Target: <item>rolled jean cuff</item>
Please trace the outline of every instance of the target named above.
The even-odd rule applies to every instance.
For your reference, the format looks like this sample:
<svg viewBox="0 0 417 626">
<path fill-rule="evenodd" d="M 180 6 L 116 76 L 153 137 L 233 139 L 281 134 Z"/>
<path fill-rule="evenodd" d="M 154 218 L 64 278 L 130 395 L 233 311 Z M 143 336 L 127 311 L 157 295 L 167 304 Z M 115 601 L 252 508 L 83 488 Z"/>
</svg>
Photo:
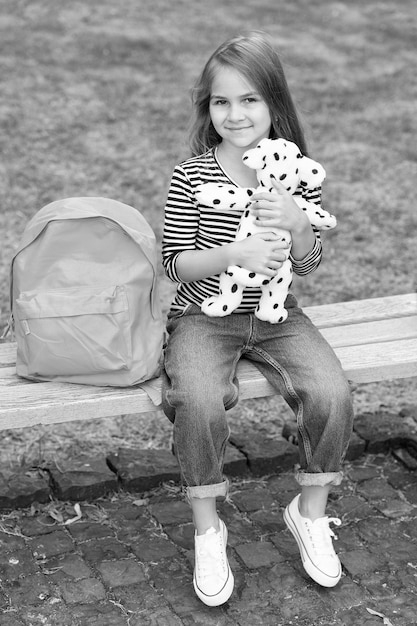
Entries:
<svg viewBox="0 0 417 626">
<path fill-rule="evenodd" d="M 319 487 L 330 485 L 336 486 L 341 484 L 343 477 L 343 472 L 312 473 L 308 473 L 301 470 L 297 470 L 295 477 L 297 482 L 302 486 L 321 486 Z"/>
<path fill-rule="evenodd" d="M 186 486 L 186 492 L 187 498 L 209 498 L 213 497 L 226 496 L 228 491 L 228 481 L 226 480 L 221 483 L 207 485 L 191 486 Z"/>
</svg>

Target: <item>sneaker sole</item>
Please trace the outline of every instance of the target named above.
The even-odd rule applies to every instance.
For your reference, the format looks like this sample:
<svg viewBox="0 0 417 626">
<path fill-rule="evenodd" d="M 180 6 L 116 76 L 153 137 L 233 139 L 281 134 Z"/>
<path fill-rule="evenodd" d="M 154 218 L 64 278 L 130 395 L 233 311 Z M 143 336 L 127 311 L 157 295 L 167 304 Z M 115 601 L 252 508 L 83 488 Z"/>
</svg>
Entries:
<svg viewBox="0 0 417 626">
<path fill-rule="evenodd" d="M 296 525 L 291 517 L 288 507 L 287 507 L 284 512 L 283 518 L 285 523 L 297 542 L 303 566 L 308 575 L 316 582 L 322 586 L 327 587 L 334 587 L 339 581 L 341 577 L 341 567 L 339 564 L 339 572 L 334 576 L 330 576 L 321 571 L 311 560 L 304 546 L 301 536 L 300 536 Z"/>
<path fill-rule="evenodd" d="M 222 589 L 216 594 L 212 596 L 209 596 L 203 593 L 199 588 L 194 577 L 193 580 L 194 589 L 196 594 L 202 602 L 208 606 L 214 607 L 215 606 L 219 606 L 227 602 L 232 594 L 234 587 L 234 577 L 229 566 L 228 568 L 228 577 Z"/>
</svg>

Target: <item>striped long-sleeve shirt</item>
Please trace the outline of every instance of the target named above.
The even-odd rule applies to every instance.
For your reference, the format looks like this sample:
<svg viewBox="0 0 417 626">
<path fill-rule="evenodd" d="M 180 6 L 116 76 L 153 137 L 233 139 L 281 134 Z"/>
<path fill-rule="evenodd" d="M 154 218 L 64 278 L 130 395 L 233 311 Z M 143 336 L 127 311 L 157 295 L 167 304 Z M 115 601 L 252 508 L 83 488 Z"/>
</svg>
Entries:
<svg viewBox="0 0 417 626">
<path fill-rule="evenodd" d="M 162 251 L 163 263 L 167 276 L 173 281 L 178 283 L 177 290 L 172 306 L 172 310 L 182 310 L 192 302 L 200 306 L 205 298 L 219 294 L 219 279 L 218 275 L 187 283 L 181 282 L 176 269 L 176 263 L 179 255 L 185 250 L 204 250 L 233 242 L 240 222 L 241 212 L 231 210 L 227 212 L 197 204 L 194 190 L 198 185 L 209 182 L 235 184 L 227 175 L 220 165 L 216 157 L 215 148 L 202 155 L 191 158 L 176 166 L 173 173 L 166 204 Z M 315 246 L 303 260 L 296 260 L 290 256 L 294 272 L 299 275 L 305 275 L 315 270 L 321 261 L 322 249 L 319 232 L 315 231 L 316 237 Z M 254 312 L 261 293 L 260 288 L 248 287 L 244 289 L 242 301 L 235 313 Z M 306 191 L 299 187 L 295 193 L 301 195 L 309 201 L 319 205 L 321 201 L 321 189 Z"/>
</svg>

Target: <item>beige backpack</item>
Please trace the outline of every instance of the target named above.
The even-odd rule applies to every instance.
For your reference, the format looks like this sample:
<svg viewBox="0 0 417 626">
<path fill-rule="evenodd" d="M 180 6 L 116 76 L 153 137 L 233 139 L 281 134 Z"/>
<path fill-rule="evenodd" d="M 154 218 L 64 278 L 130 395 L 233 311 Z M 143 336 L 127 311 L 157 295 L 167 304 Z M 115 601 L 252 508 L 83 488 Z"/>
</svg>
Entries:
<svg viewBox="0 0 417 626">
<path fill-rule="evenodd" d="M 18 249 L 11 262 L 11 298 L 12 322 L 17 344 L 17 375 L 40 381 L 51 380 L 103 386 L 131 386 L 158 376 L 163 341 L 164 327 L 157 289 L 157 252 L 154 232 L 141 213 L 132 207 L 111 199 L 95 197 L 80 197 L 55 201 L 38 211 L 26 226 Z"/>
</svg>

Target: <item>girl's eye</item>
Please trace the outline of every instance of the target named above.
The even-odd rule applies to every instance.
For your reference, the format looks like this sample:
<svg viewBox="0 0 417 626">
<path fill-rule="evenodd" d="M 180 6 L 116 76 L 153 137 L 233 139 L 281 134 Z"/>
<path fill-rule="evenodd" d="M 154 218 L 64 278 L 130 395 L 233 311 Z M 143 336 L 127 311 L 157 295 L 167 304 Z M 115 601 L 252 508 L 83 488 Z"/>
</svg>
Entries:
<svg viewBox="0 0 417 626">
<path fill-rule="evenodd" d="M 224 105 L 228 102 L 225 100 L 219 99 L 215 99 L 212 103 L 212 104 L 217 105 Z"/>
<path fill-rule="evenodd" d="M 245 102 L 249 103 L 253 103 L 257 101 L 258 100 L 254 97 L 247 97 L 245 100 Z"/>
</svg>

